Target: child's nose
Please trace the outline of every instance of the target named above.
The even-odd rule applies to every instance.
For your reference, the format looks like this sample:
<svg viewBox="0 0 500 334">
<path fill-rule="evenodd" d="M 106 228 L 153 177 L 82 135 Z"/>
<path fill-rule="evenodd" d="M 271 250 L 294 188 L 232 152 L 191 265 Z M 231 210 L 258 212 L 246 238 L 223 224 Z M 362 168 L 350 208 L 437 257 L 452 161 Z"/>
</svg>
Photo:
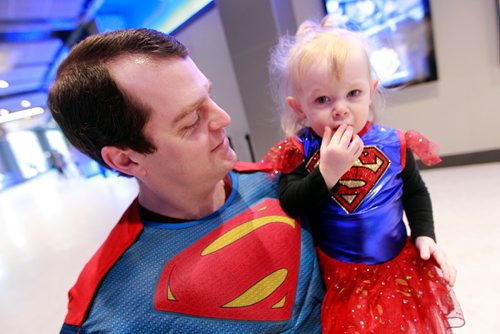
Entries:
<svg viewBox="0 0 500 334">
<path fill-rule="evenodd" d="M 349 110 L 348 111 L 347 105 L 343 102 L 339 101 L 335 103 L 333 107 L 333 111 L 332 112 L 334 117 L 341 117 L 346 116 Z"/>
</svg>

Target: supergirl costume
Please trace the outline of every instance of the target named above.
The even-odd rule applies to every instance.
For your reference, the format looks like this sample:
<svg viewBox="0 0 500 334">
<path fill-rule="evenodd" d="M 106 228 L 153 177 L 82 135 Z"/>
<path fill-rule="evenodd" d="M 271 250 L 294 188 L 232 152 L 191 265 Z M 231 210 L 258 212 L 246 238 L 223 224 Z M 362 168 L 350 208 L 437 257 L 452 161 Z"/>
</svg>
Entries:
<svg viewBox="0 0 500 334">
<path fill-rule="evenodd" d="M 404 209 L 408 218 L 413 241 L 417 236 L 428 236 L 435 239 L 430 198 L 407 145 L 419 152 L 425 162 L 432 163 L 440 161 L 439 157 L 433 155 L 429 142 L 415 131 L 407 133 L 373 124 L 369 122 L 359 134 L 365 146 L 360 158 L 347 173 L 343 175 L 333 189 L 327 189 L 318 167 L 321 139 L 308 128 L 302 130 L 297 137 L 288 138 L 272 149 L 265 160 L 273 165 L 276 170 L 284 172 L 280 180 L 280 201 L 284 210 L 292 216 L 307 214 L 310 218 L 317 245 L 321 269 L 326 288 L 326 294 L 322 309 L 323 333 L 451 333 L 450 319 L 454 318 L 463 324 L 463 317 L 451 291 L 433 260 L 425 261 L 421 259 L 411 239 L 407 237 L 406 228 L 402 218 Z M 290 174 L 290 169 L 299 164 Z"/>
</svg>

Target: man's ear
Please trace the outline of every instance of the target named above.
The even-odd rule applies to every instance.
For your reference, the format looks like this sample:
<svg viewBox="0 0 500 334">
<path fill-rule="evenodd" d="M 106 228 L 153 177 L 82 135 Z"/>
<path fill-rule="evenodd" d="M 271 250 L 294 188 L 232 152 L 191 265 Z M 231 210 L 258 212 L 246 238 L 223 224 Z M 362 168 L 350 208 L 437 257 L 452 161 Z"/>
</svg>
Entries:
<svg viewBox="0 0 500 334">
<path fill-rule="evenodd" d="M 145 175 L 145 171 L 141 164 L 138 163 L 137 159 L 133 158 L 138 154 L 128 149 L 122 149 L 112 146 L 106 146 L 101 149 L 101 155 L 106 164 L 113 169 L 128 175 L 139 177 Z"/>
<path fill-rule="evenodd" d="M 294 97 L 290 96 L 289 95 L 286 99 L 288 106 L 298 114 L 300 118 L 305 118 L 305 115 L 301 108 L 299 103 L 298 102 Z"/>
</svg>

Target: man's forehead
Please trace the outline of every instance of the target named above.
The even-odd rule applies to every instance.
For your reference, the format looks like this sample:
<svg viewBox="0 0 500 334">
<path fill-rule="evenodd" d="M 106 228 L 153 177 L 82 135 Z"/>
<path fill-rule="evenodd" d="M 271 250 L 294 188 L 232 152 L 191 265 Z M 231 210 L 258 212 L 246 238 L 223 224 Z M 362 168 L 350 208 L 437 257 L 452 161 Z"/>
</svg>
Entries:
<svg viewBox="0 0 500 334">
<path fill-rule="evenodd" d="M 141 101 L 149 106 L 154 120 L 160 118 L 166 121 L 176 123 L 196 109 L 208 98 L 211 87 L 211 83 L 189 57 L 170 57 L 164 58 L 139 55 L 129 55 L 109 64 L 110 71 L 117 84 L 130 96 Z"/>
<path fill-rule="evenodd" d="M 120 77 L 131 74 L 136 74 L 137 71 L 141 71 L 148 68 L 153 68 L 158 66 L 157 61 L 150 56 L 143 54 L 125 54 L 109 61 L 105 64 L 112 76 L 119 79 Z"/>
</svg>

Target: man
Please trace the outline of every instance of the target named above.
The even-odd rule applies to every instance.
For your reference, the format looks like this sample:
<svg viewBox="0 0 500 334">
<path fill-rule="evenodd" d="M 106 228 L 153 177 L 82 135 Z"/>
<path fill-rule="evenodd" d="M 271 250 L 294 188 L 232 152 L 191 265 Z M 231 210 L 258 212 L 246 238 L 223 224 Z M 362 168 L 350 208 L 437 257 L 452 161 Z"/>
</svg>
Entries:
<svg viewBox="0 0 500 334">
<path fill-rule="evenodd" d="M 139 194 L 101 247 L 85 267 L 69 295 L 69 309 L 61 333 L 278 333 L 320 333 L 320 304 L 323 292 L 310 232 L 305 224 L 287 217 L 279 206 L 276 182 L 250 164 L 238 163 L 225 134 L 231 118 L 210 97 L 211 84 L 189 57 L 186 48 L 172 37 L 149 29 L 133 29 L 91 36 L 74 47 L 59 69 L 56 80 L 49 94 L 49 106 L 54 118 L 73 145 L 103 165 L 138 180 Z"/>
</svg>

